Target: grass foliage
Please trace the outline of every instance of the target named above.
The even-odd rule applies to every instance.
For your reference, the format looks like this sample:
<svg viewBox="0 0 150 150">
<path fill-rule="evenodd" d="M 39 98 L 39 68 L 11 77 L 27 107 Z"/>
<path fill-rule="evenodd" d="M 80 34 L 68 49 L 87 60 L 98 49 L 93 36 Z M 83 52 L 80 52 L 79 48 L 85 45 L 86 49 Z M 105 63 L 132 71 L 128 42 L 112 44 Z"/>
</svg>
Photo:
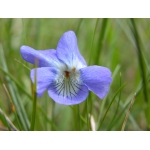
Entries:
<svg viewBox="0 0 150 150">
<path fill-rule="evenodd" d="M 150 25 L 150 19 L 144 19 L 76 19 L 21 19 L 0 19 L 0 130 L 19 130 L 23 131 L 34 130 L 50 130 L 54 131 L 61 130 L 80 130 L 84 131 L 91 130 L 113 131 L 130 130 L 150 130 L 150 97 L 149 92 L 150 88 L 149 84 L 150 76 L 150 46 L 149 41 L 150 37 L 150 33 L 148 29 Z M 108 94 L 103 100 L 100 100 L 94 93 L 90 92 L 87 100 L 78 105 L 68 106 L 57 104 L 49 97 L 47 91 L 40 99 L 35 96 L 36 86 L 31 83 L 29 74 L 31 69 L 35 66 L 24 61 L 20 54 L 20 46 L 27 45 L 37 49 L 43 49 L 56 48 L 58 41 L 62 34 L 68 30 L 72 30 L 76 33 L 78 40 L 78 45 L 81 53 L 89 65 L 98 65 L 108 67 L 112 72 L 113 81 Z"/>
</svg>

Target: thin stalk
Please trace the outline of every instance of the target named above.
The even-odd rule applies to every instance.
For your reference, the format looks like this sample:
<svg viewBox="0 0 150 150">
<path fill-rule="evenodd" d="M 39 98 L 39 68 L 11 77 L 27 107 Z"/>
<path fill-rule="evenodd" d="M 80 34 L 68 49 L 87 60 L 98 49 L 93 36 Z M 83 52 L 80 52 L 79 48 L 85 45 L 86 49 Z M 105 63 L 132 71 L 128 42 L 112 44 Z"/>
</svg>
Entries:
<svg viewBox="0 0 150 150">
<path fill-rule="evenodd" d="M 79 22 L 78 24 L 75 32 L 76 32 L 76 35 L 78 35 L 79 29 L 81 25 L 82 21 L 83 23 L 83 18 L 81 18 L 80 17 Z"/>
<path fill-rule="evenodd" d="M 120 90 L 119 97 L 119 99 L 117 105 L 116 111 L 108 127 L 108 129 L 111 125 L 114 119 L 116 118 L 118 111 L 121 98 L 121 94 L 122 90 Z M 121 72 L 120 74 L 120 88 L 122 83 L 121 78 Z"/>
<path fill-rule="evenodd" d="M 13 59 L 17 62 L 30 71 L 31 69 L 18 60 L 17 59 Z"/>
<path fill-rule="evenodd" d="M 101 130 L 100 129 L 105 118 L 107 114 L 109 109 L 111 106 L 117 95 L 120 91 L 126 84 L 123 84 L 118 90 L 112 99 L 112 100 L 109 105 L 106 111 L 102 120 L 99 125 L 97 130 Z"/>
<path fill-rule="evenodd" d="M 7 126 L 10 131 L 11 129 L 11 127 L 14 131 L 18 131 L 18 130 L 10 120 L 5 114 L 0 107 L 0 115 L 2 115 L 4 117 L 6 122 L 8 126 Z"/>
<path fill-rule="evenodd" d="M 99 63 L 99 59 L 102 49 L 103 44 L 102 44 L 104 37 L 107 25 L 108 20 L 109 19 L 106 18 L 102 19 L 102 25 L 100 31 L 99 39 L 98 40 L 98 45 L 97 50 L 95 54 L 96 54 L 95 57 L 95 64 L 98 64 Z"/>
<path fill-rule="evenodd" d="M 82 116 L 80 116 L 80 118 L 86 125 L 87 123 L 86 119 Z"/>
<path fill-rule="evenodd" d="M 55 122 L 54 119 L 55 115 L 54 117 L 54 111 L 55 103 L 56 102 L 52 101 L 52 108 L 51 119 L 53 123 Z M 54 129 L 52 125 L 51 127 L 51 130 L 55 130 L 55 127 Z"/>
<path fill-rule="evenodd" d="M 90 127 L 89 118 L 89 114 L 88 103 L 88 99 L 87 97 L 86 104 L 86 109 L 87 121 L 87 126 L 89 131 L 90 131 Z"/>
<path fill-rule="evenodd" d="M 74 117 L 74 126 L 76 131 L 77 131 L 81 130 L 79 129 L 80 127 L 79 123 L 80 119 L 80 115 L 78 111 L 80 111 L 78 109 L 78 105 L 74 105 L 73 107 Z"/>
<path fill-rule="evenodd" d="M 37 108 L 42 114 L 42 115 L 49 124 L 50 122 L 52 132 L 54 129 L 54 131 L 58 131 L 58 129 L 54 123 L 54 121 L 49 118 L 48 117 L 46 113 L 45 114 L 45 110 L 44 112 L 43 109 L 39 107 Z"/>
<path fill-rule="evenodd" d="M 99 108 L 100 112 L 99 111 L 98 122 L 97 120 L 98 123 L 96 124 L 100 124 L 100 121 L 102 117 L 102 113 L 104 109 L 107 97 L 107 95 L 102 102 L 102 103 Z M 112 75 L 113 80 L 114 80 L 120 69 L 120 65 L 117 65 Z"/>
<path fill-rule="evenodd" d="M 137 55 L 140 69 L 141 73 L 142 80 L 143 84 L 143 92 L 144 98 L 146 103 L 148 104 L 146 109 L 145 111 L 145 115 L 147 120 L 148 126 L 148 130 L 150 130 L 150 102 L 148 98 L 147 84 L 146 79 L 146 73 L 145 69 L 144 60 L 142 53 L 140 42 L 140 36 L 139 36 L 137 28 L 135 22 L 133 18 L 130 19 L 131 25 L 130 27 L 134 37 L 136 48 Z"/>
<path fill-rule="evenodd" d="M 127 112 L 122 126 L 121 131 L 124 131 L 127 120 L 130 112 L 135 99 L 136 94 L 135 94 L 131 101 L 129 108 Z"/>
<path fill-rule="evenodd" d="M 30 131 L 33 131 L 34 129 L 35 124 L 36 110 L 37 94 L 36 96 L 36 81 L 37 81 L 36 77 L 37 77 L 36 73 L 36 69 L 35 68 L 34 76 L 34 80 L 33 93 L 33 102 L 32 115 L 31 122 Z"/>
<path fill-rule="evenodd" d="M 93 44 L 95 38 L 96 30 L 98 25 L 99 19 L 97 18 L 95 25 L 94 32 L 92 38 L 91 46 L 90 51 L 90 55 L 88 63 L 90 66 L 91 58 L 92 54 Z"/>
<path fill-rule="evenodd" d="M 87 124 L 87 120 L 81 115 L 80 114 L 80 119 L 86 124 Z M 70 107 L 73 111 L 73 106 L 71 106 Z"/>
<path fill-rule="evenodd" d="M 8 90 L 4 83 L 3 82 L 3 86 L 5 90 L 10 101 L 12 107 L 12 111 L 13 111 L 18 124 L 20 131 L 22 129 L 17 115 L 16 112 L 15 107 L 13 103 L 12 99 Z"/>
<path fill-rule="evenodd" d="M 81 130 L 81 126 L 80 115 L 80 105 L 78 103 L 77 107 L 78 117 L 78 129 Z"/>
<path fill-rule="evenodd" d="M 20 94 L 19 96 L 18 89 L 17 90 L 16 85 L 12 82 L 11 81 L 9 77 L 7 76 L 6 75 L 6 80 L 8 84 L 8 88 L 10 92 L 14 105 L 16 109 L 16 112 L 18 115 L 19 120 L 24 129 L 24 130 L 28 130 L 29 128 L 29 121 L 25 110 L 22 102 L 21 101 Z M 8 70 L 4 54 L 2 45 L 0 43 L 0 58 L 2 65 L 2 69 L 3 67 L 4 71 L 8 72 L 9 75 L 9 70 Z"/>
<path fill-rule="evenodd" d="M 36 49 L 38 49 L 40 44 L 40 40 L 41 26 L 41 19 L 37 18 L 36 17 L 36 21 L 35 26 L 37 35 L 36 35 L 35 39 L 35 43 Z"/>
<path fill-rule="evenodd" d="M 0 66 L 0 70 L 4 72 L 3 73 L 7 75 L 17 86 L 18 87 L 27 95 L 29 99 L 32 99 L 32 97 L 28 94 L 23 86 L 10 74 L 6 71 Z"/>
<path fill-rule="evenodd" d="M 120 113 L 117 117 L 118 118 L 115 118 L 112 124 L 112 126 L 107 130 L 111 130 L 112 127 L 116 125 L 114 124 L 117 124 L 121 118 L 127 107 L 129 106 L 130 102 L 126 104 L 122 109 Z"/>
<path fill-rule="evenodd" d="M 135 22 L 133 18 L 130 19 L 132 25 L 131 30 L 133 34 L 135 42 L 136 48 L 137 52 L 136 50 L 137 53 L 139 65 L 141 73 L 141 75 L 143 82 L 143 87 L 144 85 L 143 90 L 143 91 L 146 103 L 147 102 L 148 102 L 147 86 L 146 77 L 145 68 L 143 58 L 142 51 L 140 45 L 140 41 L 137 29 Z"/>
<path fill-rule="evenodd" d="M 46 113 L 47 115 L 48 113 L 48 95 L 46 95 L 44 108 Z M 44 120 L 45 124 L 45 129 L 47 132 L 48 126 L 46 119 Z"/>
</svg>

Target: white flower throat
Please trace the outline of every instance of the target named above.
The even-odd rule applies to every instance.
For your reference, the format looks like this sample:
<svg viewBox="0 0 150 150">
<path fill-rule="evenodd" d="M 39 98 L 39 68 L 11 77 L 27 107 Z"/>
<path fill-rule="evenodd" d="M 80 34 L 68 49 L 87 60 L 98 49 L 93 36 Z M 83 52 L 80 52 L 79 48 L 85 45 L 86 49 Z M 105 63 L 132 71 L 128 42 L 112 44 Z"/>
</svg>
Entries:
<svg viewBox="0 0 150 150">
<path fill-rule="evenodd" d="M 70 59 L 65 63 L 59 62 L 57 65 L 57 69 L 58 67 L 59 72 L 56 77 L 54 84 L 54 87 L 56 91 L 59 96 L 63 96 L 64 98 L 68 97 L 70 98 L 75 97 L 78 93 L 79 90 L 81 90 L 81 87 L 83 84 L 80 78 L 80 73 L 79 69 L 80 69 L 87 66 L 82 64 L 78 58 L 77 59 L 76 55 L 72 55 L 71 59 Z"/>
<path fill-rule="evenodd" d="M 74 66 L 69 72 L 67 69 L 62 71 L 61 70 L 57 77 L 55 82 L 55 86 L 56 92 L 59 93 L 57 94 L 62 96 L 65 97 L 69 97 L 71 98 L 77 95 L 77 94 L 80 89 L 80 87 L 82 83 L 80 79 L 80 75 L 79 70 L 77 70 Z"/>
</svg>

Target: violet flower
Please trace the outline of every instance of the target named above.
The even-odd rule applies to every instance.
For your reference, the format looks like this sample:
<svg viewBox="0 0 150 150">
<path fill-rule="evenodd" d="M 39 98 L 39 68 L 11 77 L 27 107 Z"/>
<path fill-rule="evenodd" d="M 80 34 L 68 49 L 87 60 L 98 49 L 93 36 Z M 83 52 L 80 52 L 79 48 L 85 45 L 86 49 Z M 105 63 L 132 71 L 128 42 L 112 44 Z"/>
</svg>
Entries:
<svg viewBox="0 0 150 150">
<path fill-rule="evenodd" d="M 109 69 L 105 67 L 99 66 L 87 66 L 86 62 L 80 53 L 78 48 L 76 34 L 72 31 L 68 31 L 63 34 L 58 43 L 56 50 L 52 49 L 46 50 L 35 50 L 28 46 L 21 46 L 20 50 L 22 56 L 24 60 L 34 65 L 37 58 L 39 68 L 31 69 L 30 76 L 32 81 L 34 84 L 34 74 L 36 69 L 37 91 L 37 97 L 41 97 L 45 90 L 47 90 L 50 97 L 56 102 L 60 104 L 68 105 L 79 104 L 87 98 L 89 90 L 93 92 L 101 99 L 105 97 L 109 90 L 111 82 L 112 82 L 111 73 Z"/>
</svg>

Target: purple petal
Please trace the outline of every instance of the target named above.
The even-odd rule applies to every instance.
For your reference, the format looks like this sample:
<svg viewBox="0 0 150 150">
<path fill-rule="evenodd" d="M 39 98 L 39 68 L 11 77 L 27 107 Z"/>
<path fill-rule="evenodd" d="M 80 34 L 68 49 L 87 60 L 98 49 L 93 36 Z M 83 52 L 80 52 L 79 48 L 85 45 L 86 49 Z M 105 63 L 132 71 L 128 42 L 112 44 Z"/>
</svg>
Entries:
<svg viewBox="0 0 150 150">
<path fill-rule="evenodd" d="M 96 94 L 99 98 L 103 99 L 105 97 L 109 90 L 111 82 L 112 82 L 111 73 L 109 69 L 105 67 L 97 66 L 91 66 L 87 67 L 80 69 L 81 77 L 81 79 L 88 88 L 90 90 Z"/>
<path fill-rule="evenodd" d="M 22 56 L 24 60 L 32 64 L 34 64 L 38 63 L 38 66 L 41 67 L 52 67 L 56 65 L 56 63 L 60 62 L 59 61 L 56 56 L 56 50 L 53 49 L 49 50 L 35 50 L 32 48 L 28 46 L 21 46 L 20 51 Z M 37 61 L 39 62 L 36 62 Z"/>
<path fill-rule="evenodd" d="M 77 57 L 79 61 L 81 61 L 83 65 L 87 66 L 86 65 L 86 63 L 84 59 L 80 53 L 78 49 L 77 40 L 75 33 L 72 31 L 67 31 L 69 32 L 65 32 L 60 39 L 57 46 L 56 51 L 58 52 L 56 52 L 59 59 L 63 61 L 64 63 L 68 64 L 68 60 L 70 64 L 73 58 L 74 60 L 74 57 Z"/>
<path fill-rule="evenodd" d="M 34 83 L 34 75 L 36 76 L 36 80 L 37 88 L 36 86 L 37 96 L 40 97 L 41 97 L 44 91 L 47 90 L 48 86 L 53 82 L 54 82 L 57 72 L 57 70 L 55 68 L 51 67 L 44 67 L 40 68 L 32 69 L 30 73 L 30 77 L 33 83 Z"/>
<path fill-rule="evenodd" d="M 87 98 L 88 94 L 88 88 L 84 85 L 80 85 L 80 90 L 75 94 L 77 95 L 66 96 L 60 95 L 56 89 L 54 84 L 51 84 L 48 89 L 48 93 L 51 98 L 56 102 L 60 104 L 68 105 L 72 105 L 81 103 L 82 102 Z"/>
</svg>

